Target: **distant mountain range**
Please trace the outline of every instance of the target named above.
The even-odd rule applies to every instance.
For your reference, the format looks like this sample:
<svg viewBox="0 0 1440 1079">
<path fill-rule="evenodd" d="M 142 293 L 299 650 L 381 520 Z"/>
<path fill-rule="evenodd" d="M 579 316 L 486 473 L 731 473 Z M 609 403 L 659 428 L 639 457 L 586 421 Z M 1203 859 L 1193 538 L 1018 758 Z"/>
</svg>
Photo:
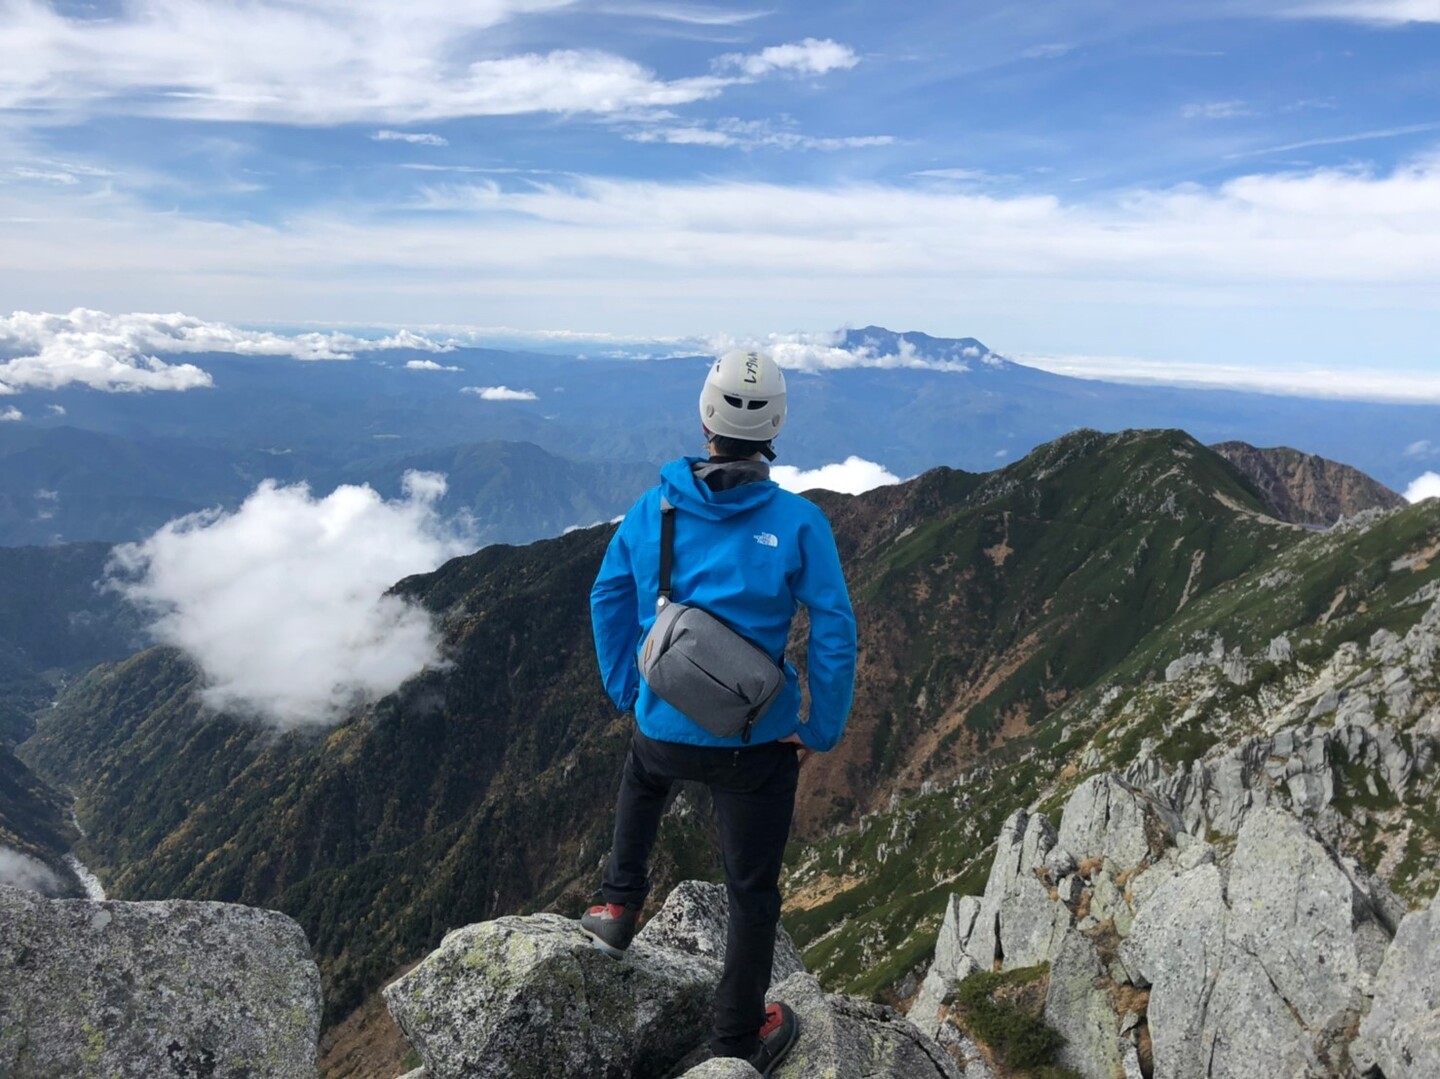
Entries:
<svg viewBox="0 0 1440 1079">
<path fill-rule="evenodd" d="M 160 648 L 99 668 L 66 692 L 21 753 L 44 774 L 76 790 L 89 837 L 80 850 L 119 896 L 231 899 L 280 908 L 300 919 L 322 959 L 332 1023 L 401 964 L 424 953 L 447 928 L 512 911 L 577 908 L 593 890 L 608 842 L 614 776 L 630 721 L 616 715 L 597 683 L 587 615 L 588 588 L 611 530 L 602 526 L 524 547 L 493 546 L 397 586 L 436 614 L 453 669 L 430 672 L 330 732 L 277 734 L 200 706 L 198 672 L 177 652 Z M 806 879 L 806 908 L 791 915 L 794 930 L 829 976 L 871 993 L 893 986 L 933 944 L 933 913 L 957 884 L 927 877 L 991 837 L 1006 814 L 1033 796 L 1076 745 L 1055 717 L 1105 684 L 1154 681 L 1197 634 L 1271 634 L 1324 619 L 1332 633 L 1404 629 L 1411 614 L 1393 599 L 1440 573 L 1428 560 L 1388 578 L 1374 574 L 1440 533 L 1440 510 L 1428 503 L 1396 514 L 1383 533 L 1341 532 L 1324 536 L 1338 551 L 1288 604 L 1254 609 L 1205 597 L 1264 598 L 1242 582 L 1267 579 L 1312 533 L 1286 521 L 1246 474 L 1180 431 L 1076 432 L 988 475 L 945 469 L 858 497 L 816 494 L 834 523 L 863 628 L 861 682 L 850 730 L 840 748 L 807 767 L 797 825 L 796 872 L 814 843 L 836 858 L 830 837 L 910 794 L 978 767 L 996 776 L 971 798 L 968 831 L 907 840 L 923 857 L 872 850 L 874 882 Z M 703 793 L 688 790 L 667 820 L 655 872 L 658 885 L 715 873 Z M 866 947 L 867 934 L 886 940 L 883 953 Z M 874 835 L 853 840 L 870 852 Z"/>
<path fill-rule="evenodd" d="M 433 354 L 400 350 L 362 354 L 354 361 L 310 361 L 217 354 L 185 357 L 213 375 L 215 388 L 181 393 L 107 394 L 80 389 L 26 392 L 24 422 L 0 424 L 0 545 L 140 538 L 174 516 L 213 506 L 235 506 L 262 478 L 311 482 L 321 493 L 338 482 L 368 482 L 391 490 L 404 467 L 433 467 L 450 473 L 449 508 L 470 508 L 485 540 L 524 541 L 617 515 L 649 480 L 648 468 L 679 454 L 701 452 L 695 401 L 706 357 L 653 360 L 596 359 L 479 349 Z M 909 477 L 941 464 L 982 472 L 1023 456 L 1032 448 L 1077 428 L 1181 427 L 1205 443 L 1240 440 L 1255 445 L 1281 445 L 1354 465 L 1391 488 L 1402 489 L 1425 469 L 1408 451 L 1440 431 L 1440 407 L 1313 400 L 1207 390 L 1119 385 L 1054 375 L 1005 360 L 972 338 L 949 339 L 870 326 L 846 332 L 836 348 L 903 366 L 794 370 L 789 376 L 792 422 L 779 444 L 782 462 L 810 468 L 858 455 Z M 501 386 L 526 399 L 489 400 L 475 390 Z M 411 360 L 425 360 L 441 369 L 407 369 Z"/>
</svg>

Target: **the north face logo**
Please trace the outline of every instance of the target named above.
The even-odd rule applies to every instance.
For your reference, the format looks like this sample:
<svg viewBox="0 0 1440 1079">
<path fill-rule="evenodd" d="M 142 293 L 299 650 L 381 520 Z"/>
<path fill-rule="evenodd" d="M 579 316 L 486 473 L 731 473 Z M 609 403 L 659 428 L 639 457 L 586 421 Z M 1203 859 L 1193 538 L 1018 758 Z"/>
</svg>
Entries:
<svg viewBox="0 0 1440 1079">
<path fill-rule="evenodd" d="M 766 532 L 755 534 L 754 538 L 757 543 L 761 545 L 774 548 L 778 546 L 778 538 L 773 534 Z"/>
</svg>

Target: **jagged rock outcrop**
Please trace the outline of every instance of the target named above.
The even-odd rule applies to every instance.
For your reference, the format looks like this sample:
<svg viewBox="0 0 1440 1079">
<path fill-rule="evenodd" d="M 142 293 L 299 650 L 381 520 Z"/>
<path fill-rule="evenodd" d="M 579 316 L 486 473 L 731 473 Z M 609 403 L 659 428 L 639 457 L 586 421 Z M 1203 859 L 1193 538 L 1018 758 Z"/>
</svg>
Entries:
<svg viewBox="0 0 1440 1079">
<path fill-rule="evenodd" d="M 541 914 L 527 917 L 509 917 L 465 927 L 448 934 L 434 953 L 383 991 L 392 1015 L 425 1064 L 428 1079 L 504 1079 L 521 1074 L 547 1079 L 641 1075 L 660 1076 L 706 1037 L 720 964 L 637 939 L 620 963 L 595 950 L 570 918 Z"/>
<path fill-rule="evenodd" d="M 1066 1040 L 1059 1061 L 1089 1079 L 1152 1073 L 1155 1079 L 1227 1079 L 1267 1075 L 1362 1078 L 1376 1064 L 1387 1079 L 1415 1079 L 1440 1073 L 1440 896 L 1428 911 L 1400 917 L 1403 907 L 1385 885 L 1328 845 L 1310 824 L 1275 806 L 1248 807 L 1231 849 L 1189 834 L 1174 806 L 1112 774 L 1083 781 L 1069 798 L 1058 833 L 1040 815 L 1016 813 L 1001 831 L 985 897 L 952 898 L 930 972 L 910 1011 L 910 1019 L 961 1058 L 969 1034 L 947 1007 L 962 980 L 979 970 L 1048 964 L 1044 1018 Z M 1014 954 L 1003 945 L 1008 938 L 1024 945 Z"/>
<path fill-rule="evenodd" d="M 739 1079 L 756 1073 L 745 1061 L 703 1061 L 725 938 L 725 891 L 715 884 L 681 883 L 618 962 L 595 950 L 571 920 L 545 914 L 503 918 L 453 931 L 431 956 L 384 991 L 392 1013 L 423 1060 L 425 1079 L 657 1079 L 678 1074 L 689 1079 Z M 789 937 L 781 933 L 775 967 L 788 975 L 771 986 L 770 999 L 788 1002 L 800 1018 L 801 1040 L 774 1074 L 777 1079 L 927 1079 L 963 1079 L 946 1052 L 892 1008 L 824 993 L 803 969 Z"/>
<path fill-rule="evenodd" d="M 723 963 L 726 947 L 728 908 L 728 897 L 724 885 L 698 881 L 684 881 L 675 887 L 661 909 L 648 920 L 637 935 L 637 940 Z M 778 929 L 772 968 L 772 983 L 778 983 L 791 975 L 805 970 L 804 964 L 792 940 L 782 926 Z"/>
<path fill-rule="evenodd" d="M 797 973 L 771 989 L 770 998 L 788 1003 L 797 1014 L 802 1037 L 773 1074 L 778 1079 L 963 1079 L 950 1055 L 892 1008 L 843 996 L 825 994 L 813 976 Z"/>
<path fill-rule="evenodd" d="M 1374 1003 L 1361 1028 L 1354 1051 L 1361 1064 L 1377 1063 L 1386 1077 L 1419 1076 L 1440 1076 L 1440 892 L 1426 911 L 1406 915 L 1378 973 Z"/>
<path fill-rule="evenodd" d="M 1328 526 L 1342 518 L 1373 509 L 1390 510 L 1406 505 L 1402 497 L 1357 469 L 1325 458 L 1284 447 L 1260 449 L 1243 442 L 1231 441 L 1210 446 L 1251 480 L 1279 519 L 1302 524 Z"/>
<path fill-rule="evenodd" d="M 315 1074 L 321 1003 L 319 975 L 301 927 L 281 913 L 211 902 L 100 902 L 48 899 L 0 885 L 0 1074 L 10 1079 L 209 1077 L 216 1079 L 298 1079 Z"/>
<path fill-rule="evenodd" d="M 1295 817 L 1273 808 L 1254 813 L 1242 827 L 1225 881 L 1217 867 L 1208 863 L 1163 883 L 1139 913 L 1121 949 L 1121 959 L 1152 992 L 1149 1019 L 1157 1077 L 1201 1076 L 1222 1079 L 1258 1074 L 1350 1075 L 1348 1041 L 1365 1010 L 1391 936 L 1379 903 L 1357 885 L 1335 856 Z"/>
</svg>

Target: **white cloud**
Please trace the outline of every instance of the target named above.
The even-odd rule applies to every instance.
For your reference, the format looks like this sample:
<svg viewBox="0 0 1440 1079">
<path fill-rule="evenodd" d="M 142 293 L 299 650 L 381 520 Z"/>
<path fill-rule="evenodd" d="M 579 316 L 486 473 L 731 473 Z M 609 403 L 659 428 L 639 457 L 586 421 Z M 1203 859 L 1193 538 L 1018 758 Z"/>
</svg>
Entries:
<svg viewBox="0 0 1440 1079">
<path fill-rule="evenodd" d="M 246 355 L 290 356 L 301 360 L 344 360 L 360 351 L 402 348 L 441 352 L 454 348 L 450 343 L 438 343 L 405 330 L 374 341 L 346 334 L 305 333 L 293 335 L 242 330 L 226 324 L 206 321 L 181 314 L 111 314 L 77 308 L 67 314 L 19 312 L 0 318 L 0 393 L 23 388 L 54 389 L 74 383 L 109 392 L 144 391 L 180 391 L 213 386 L 211 375 L 195 365 L 163 362 L 157 355 L 219 352 Z"/>
<path fill-rule="evenodd" d="M 894 136 L 880 135 L 828 137 L 806 135 L 790 127 L 777 127 L 774 122 L 765 120 L 747 121 L 732 117 L 715 121 L 708 126 L 701 122 L 672 126 L 659 125 L 641 128 L 628 132 L 624 138 L 635 142 L 707 146 L 748 150 L 763 148 L 831 151 L 892 145 L 895 141 Z"/>
<path fill-rule="evenodd" d="M 851 48 L 829 39 L 807 38 L 801 41 L 766 48 L 755 54 L 728 54 L 717 59 L 714 64 L 718 70 L 736 69 L 752 79 L 776 73 L 803 75 L 821 75 L 833 70 L 854 68 L 859 62 L 859 58 Z"/>
<path fill-rule="evenodd" d="M 553 252 L 556 259 L 647 260 L 656 271 L 734 269 L 752 278 L 758 265 L 773 277 L 797 273 L 876 280 L 909 274 L 964 280 L 974 275 L 1206 281 L 1232 287 L 1251 281 L 1433 281 L 1440 273 L 1440 163 L 1440 157 L 1400 166 L 1387 175 L 1332 169 L 1239 177 L 1211 190 L 1194 185 L 1128 193 L 1114 200 L 1070 204 L 1053 195 L 1002 196 L 963 190 L 853 185 L 831 187 L 729 182 L 629 182 L 588 178 L 509 189 L 495 182 L 426 188 L 421 207 L 470 212 L 478 223 L 494 217 L 507 242 L 484 245 L 488 258 L 521 268 L 549 261 L 541 253 Z M 447 219 L 450 247 L 480 247 Z M 515 218 L 546 228 L 528 232 Z M 408 230 L 405 246 L 416 247 L 416 234 Z"/>
<path fill-rule="evenodd" d="M 440 147 L 449 146 L 447 138 L 431 133 L 408 133 L 391 130 L 381 130 L 373 133 L 371 139 L 377 141 L 396 141 L 410 144 Z"/>
<path fill-rule="evenodd" d="M 0 422 L 17 422 L 23 420 L 24 414 L 19 410 L 13 407 L 8 407 L 0 412 Z"/>
<path fill-rule="evenodd" d="M 910 174 L 912 177 L 937 179 L 968 183 L 985 183 L 1014 178 L 995 174 L 980 169 L 964 168 L 935 168 L 918 171 Z"/>
<path fill-rule="evenodd" d="M 1211 330 L 1228 310 L 1299 332 L 1317 324 L 1312 309 L 1335 325 L 1374 327 L 1380 337 L 1404 315 L 1417 327 L 1429 314 L 1440 269 L 1440 157 L 1426 157 L 1383 171 L 1325 169 L 1244 176 L 1218 185 L 1136 189 L 1105 197 L 1007 192 L 927 183 L 756 183 L 733 180 L 640 181 L 568 176 L 423 186 L 413 205 L 446 213 L 348 210 L 345 216 L 299 212 L 280 224 L 238 226 L 174 213 L 155 213 L 126 198 L 87 203 L 0 186 L 0 217 L 13 221 L 0 248 L 0 276 L 35 295 L 89 293 L 133 298 L 162 293 L 179 305 L 231 310 L 255 318 L 447 320 L 460 308 L 541 326 L 555 317 L 555 295 L 566 296 L 566 319 L 613 331 L 628 327 L 672 333 L 698 325 L 831 325 L 863 309 L 915 324 L 963 296 L 965 311 L 990 310 L 1018 327 L 1033 324 L 1035 309 L 1114 323 L 1168 320 L 1206 309 Z M 1096 348 L 1153 348 L 1125 343 Z"/>
<path fill-rule="evenodd" d="M 343 486 L 319 499 L 304 485 L 285 487 L 267 480 L 234 512 L 208 511 L 170 522 L 145 541 L 117 547 L 111 567 L 112 580 L 121 592 L 152 615 L 154 636 L 187 652 L 205 672 L 205 701 L 214 708 L 255 714 L 284 727 L 332 723 L 358 705 L 391 692 L 412 675 L 439 662 L 437 639 L 428 612 L 385 591 L 396 582 L 472 549 L 472 541 L 440 522 L 435 505 L 446 489 L 442 475 L 407 473 L 404 498 L 388 502 L 368 487 Z"/>
<path fill-rule="evenodd" d="M 1433 453 L 1440 452 L 1440 448 L 1428 440 L 1418 440 L 1407 446 L 1404 452 L 1406 456 L 1413 457 L 1422 457 L 1431 455 Z"/>
<path fill-rule="evenodd" d="M 0 883 L 28 891 L 39 892 L 43 894 L 57 894 L 61 889 L 61 883 L 57 875 L 42 862 L 23 853 L 6 847 L 0 847 Z"/>
<path fill-rule="evenodd" d="M 902 482 L 901 478 L 888 471 L 883 465 L 850 455 L 844 462 L 828 464 L 812 470 L 801 470 L 793 466 L 771 466 L 771 478 L 784 489 L 796 492 L 821 489 L 850 494 L 859 494 L 878 487 Z"/>
<path fill-rule="evenodd" d="M 1029 59 L 1058 59 L 1072 52 L 1075 48 L 1074 44 L 1060 43 L 1048 43 L 1028 48 L 1021 53 L 1022 58 Z"/>
<path fill-rule="evenodd" d="M 1328 18 L 1391 26 L 1413 23 L 1440 23 L 1440 0 L 1311 0 L 1288 8 L 1282 13 L 1291 17 L 1314 18 Z"/>
<path fill-rule="evenodd" d="M 461 392 L 475 395 L 486 401 L 533 401 L 538 400 L 537 394 L 528 390 L 515 390 L 503 385 L 490 387 L 463 387 Z"/>
<path fill-rule="evenodd" d="M 27 167 L 15 167 L 8 170 L 8 174 L 16 179 L 69 186 L 77 185 L 80 181 L 75 175 L 67 171 L 51 170 L 39 170 Z"/>
<path fill-rule="evenodd" d="M 722 335 L 709 339 L 707 352 L 717 355 L 738 348 L 758 347 L 768 351 L 782 368 L 808 372 L 854 368 L 919 369 L 962 373 L 971 369 L 965 359 L 980 355 L 974 347 L 958 350 L 959 358 L 943 359 L 921 356 L 911 341 L 901 338 L 896 352 L 884 352 L 878 343 L 868 341 L 859 347 L 847 348 L 842 346 L 843 332 L 826 333 L 773 333 L 761 338 L 736 338 Z"/>
<path fill-rule="evenodd" d="M 1423 474 L 1415 479 L 1406 489 L 1404 496 L 1409 502 L 1414 503 L 1429 498 L 1440 498 L 1440 473 L 1431 471 Z"/>
<path fill-rule="evenodd" d="M 59 417 L 63 417 L 67 415 L 67 411 L 64 406 L 52 404 L 47 408 L 52 415 Z"/>
<path fill-rule="evenodd" d="M 1253 112 L 1244 101 L 1236 100 L 1202 103 L 1193 103 L 1185 106 L 1182 110 L 1182 115 L 1188 119 L 1222 119 L 1251 116 Z"/>
<path fill-rule="evenodd" d="M 1381 140 L 1440 130 L 1440 122 L 1423 123 L 1382 129 L 1377 129 L 1343 135 L 1317 138 L 1226 154 L 1226 160 L 1232 160 L 1288 152 L 1322 146 L 1341 145 L 1367 141 Z"/>
<path fill-rule="evenodd" d="M 462 370 L 460 366 L 442 365 L 435 361 L 426 359 L 406 361 L 405 368 L 412 370 L 435 371 L 444 371 L 457 372 Z"/>
<path fill-rule="evenodd" d="M 484 32 L 515 18 L 572 5 L 573 0 L 411 0 L 399 5 L 383 0 L 338 4 L 325 0 L 261 0 L 241 6 L 219 0 L 169 0 L 162 4 L 126 4 L 104 19 L 68 16 L 33 0 L 20 0 L 0 6 L 0 109 L 81 111 L 101 109 L 183 119 L 318 124 L 377 121 L 398 125 L 455 117 L 550 112 L 603 114 L 688 103 L 718 94 L 728 82 L 710 75 L 667 81 L 629 59 L 591 49 L 499 56 L 484 53 Z"/>
<path fill-rule="evenodd" d="M 1159 384 L 1247 390 L 1261 393 L 1317 398 L 1386 401 L 1401 403 L 1440 402 L 1440 375 L 1396 370 L 1343 370 L 1320 368 L 1270 367 L 1244 363 L 1198 363 L 1126 357 L 1038 354 L 1016 354 L 1015 358 L 1027 366 L 1072 377 L 1138 384 Z"/>
<path fill-rule="evenodd" d="M 37 510 L 35 520 L 40 521 L 52 520 L 56 515 L 56 508 L 61 500 L 58 491 L 47 489 L 37 489 L 34 494 L 34 498 L 37 504 Z"/>
<path fill-rule="evenodd" d="M 698 26 L 733 26 L 764 17 L 772 12 L 757 10 L 744 11 L 723 9 L 692 4 L 641 2 L 608 3 L 599 9 L 603 14 L 657 19 Z"/>
</svg>

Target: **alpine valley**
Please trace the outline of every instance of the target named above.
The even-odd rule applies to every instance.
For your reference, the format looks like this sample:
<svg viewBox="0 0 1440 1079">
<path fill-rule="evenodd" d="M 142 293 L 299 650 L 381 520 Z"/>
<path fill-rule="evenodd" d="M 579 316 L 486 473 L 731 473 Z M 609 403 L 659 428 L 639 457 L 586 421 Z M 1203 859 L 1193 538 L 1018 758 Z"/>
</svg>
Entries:
<svg viewBox="0 0 1440 1079">
<path fill-rule="evenodd" d="M 1435 968 L 1406 961 L 1440 949 L 1440 922 L 1425 909 L 1440 886 L 1440 501 L 1409 505 L 1356 471 L 1300 453 L 1206 446 L 1181 430 L 1082 430 L 1049 441 L 997 472 L 940 469 L 858 496 L 812 492 L 833 523 L 856 607 L 862 652 L 855 709 L 842 745 L 807 764 L 787 867 L 785 924 L 799 952 L 783 988 L 839 1031 L 863 1028 L 879 1064 L 778 1075 L 1215 1076 L 1262 1074 L 1420 1079 L 1439 1033 Z M 433 614 L 449 661 L 329 729 L 279 732 L 202 706 L 202 675 L 181 652 L 159 647 L 117 659 L 105 637 L 66 658 L 106 661 L 67 683 L 18 750 L 32 822 L 30 848 L 69 841 L 119 900 L 218 900 L 284 911 L 303 928 L 323 975 L 327 1075 L 392 1077 L 423 1062 L 431 1078 L 532 1073 L 456 1062 L 440 1032 L 469 991 L 514 993 L 531 1025 L 551 1007 L 523 1007 L 525 979 L 485 958 L 556 947 L 551 912 L 573 917 L 597 888 L 629 718 L 615 714 L 596 677 L 586 600 L 612 526 L 600 525 L 522 546 L 493 545 L 393 587 Z M 673 917 L 713 915 L 699 881 L 720 880 L 703 791 L 685 788 L 665 819 L 656 867 L 656 945 L 674 946 Z M 617 1057 L 604 1073 L 659 1078 L 682 1061 Z M 377 991 L 465 926 L 388 993 L 409 1045 L 386 1017 Z M 62 800 L 44 785 L 73 792 L 83 837 L 54 822 Z M 1190 940 L 1211 941 L 1198 966 L 1183 966 Z M 602 1075 L 591 1062 L 535 1075 Z M 913 1027 L 866 1000 L 910 1007 Z M 33 704 L 39 660 L 22 671 Z M 804 656 L 802 617 L 790 655 Z"/>
</svg>

